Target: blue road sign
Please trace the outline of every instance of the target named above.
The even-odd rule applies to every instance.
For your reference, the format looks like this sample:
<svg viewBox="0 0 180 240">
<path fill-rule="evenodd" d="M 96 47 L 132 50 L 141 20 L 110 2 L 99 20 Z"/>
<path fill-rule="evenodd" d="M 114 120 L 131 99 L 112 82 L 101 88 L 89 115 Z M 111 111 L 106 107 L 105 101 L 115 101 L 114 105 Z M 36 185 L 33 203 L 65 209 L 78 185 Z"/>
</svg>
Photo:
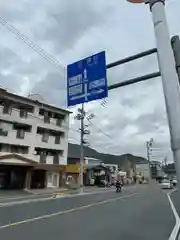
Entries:
<svg viewBox="0 0 180 240">
<path fill-rule="evenodd" d="M 67 66 L 67 98 L 68 106 L 72 106 L 78 104 L 104 98 L 108 96 L 107 78 L 106 73 L 106 66 L 105 51 L 99 53 L 74 63 Z"/>
</svg>

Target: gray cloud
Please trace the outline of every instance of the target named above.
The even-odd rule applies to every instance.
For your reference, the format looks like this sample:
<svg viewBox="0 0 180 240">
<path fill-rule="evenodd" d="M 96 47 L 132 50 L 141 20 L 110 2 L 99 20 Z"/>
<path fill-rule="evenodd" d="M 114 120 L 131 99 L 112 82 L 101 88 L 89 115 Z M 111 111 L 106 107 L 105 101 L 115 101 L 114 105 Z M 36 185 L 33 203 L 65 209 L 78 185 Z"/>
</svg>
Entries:
<svg viewBox="0 0 180 240">
<path fill-rule="evenodd" d="M 14 91 L 21 94 L 27 95 L 28 92 L 41 93 L 44 99 L 59 106 L 66 107 L 66 84 L 65 75 L 63 78 L 63 69 L 67 64 L 102 50 L 106 50 L 107 62 L 111 62 L 128 56 L 155 46 L 153 27 L 149 10 L 143 5 L 136 7 L 124 1 L 115 0 L 107 1 L 99 0 L 86 1 L 80 0 L 75 1 L 69 0 L 65 1 L 59 0 L 53 0 L 53 5 L 50 0 L 16 0 L 8 2 L 4 5 L 0 4 L 0 13 L 15 26 L 29 37 L 37 44 L 57 58 L 61 64 L 59 71 L 44 59 L 3 28 L 0 29 L 1 34 L 0 45 L 0 58 L 4 60 L 0 62 L 0 84 L 10 88 Z M 169 148 L 169 134 L 168 130 L 161 82 L 160 78 L 156 79 L 115 90 L 110 92 L 107 101 L 107 107 L 102 107 L 99 100 L 85 105 L 88 113 L 95 113 L 96 117 L 92 120 L 94 125 L 90 126 L 92 133 L 88 138 L 91 145 L 100 151 L 119 154 L 128 152 L 140 155 L 145 157 L 145 142 L 153 136 L 158 147 L 162 149 L 162 154 L 166 155 Z M 141 75 L 153 72 L 158 69 L 156 56 L 151 56 L 141 60 L 108 70 L 108 83 L 111 84 Z M 167 8 L 167 12 L 170 29 L 171 34 L 180 34 L 178 22 L 179 22 L 179 12 L 180 4 L 179 0 L 169 1 Z M 79 134 L 75 129 L 79 129 L 79 123 L 72 118 L 71 123 L 70 138 L 77 143 L 79 140 Z M 70 108 L 75 112 L 78 107 Z M 100 128 L 103 131 L 98 131 L 96 127 Z"/>
<path fill-rule="evenodd" d="M 96 7 L 89 3 L 82 0 L 78 1 L 78 5 L 76 1 L 71 1 L 71 7 L 69 1 L 60 2 L 58 8 L 58 12 L 57 10 L 53 13 L 54 12 L 50 13 L 50 17 L 54 20 L 54 24 L 53 24 L 47 28 L 45 33 L 39 33 L 37 30 L 36 35 L 36 36 L 44 39 L 45 38 L 48 40 L 52 40 L 52 39 L 56 41 L 56 50 L 64 51 L 66 49 L 70 48 L 74 45 L 75 45 L 79 38 L 90 28 L 97 25 L 98 23 L 103 21 L 105 19 L 102 19 L 100 14 L 96 11 Z M 59 31 L 56 30 L 59 29 Z"/>
<path fill-rule="evenodd" d="M 48 72 L 45 76 L 40 82 L 36 84 L 32 90 L 32 92 L 37 92 L 41 94 L 44 98 L 47 101 L 58 106 L 60 106 L 64 108 L 66 108 L 67 104 L 66 98 L 66 83 L 65 79 L 62 79 L 60 74 L 58 73 L 60 72 Z"/>
</svg>

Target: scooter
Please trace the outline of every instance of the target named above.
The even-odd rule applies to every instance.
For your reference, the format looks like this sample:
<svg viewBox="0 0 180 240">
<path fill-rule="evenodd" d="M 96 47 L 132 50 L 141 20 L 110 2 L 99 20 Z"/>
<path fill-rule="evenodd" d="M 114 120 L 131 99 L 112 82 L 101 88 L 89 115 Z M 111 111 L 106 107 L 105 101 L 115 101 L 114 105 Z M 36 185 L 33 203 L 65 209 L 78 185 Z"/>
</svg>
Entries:
<svg viewBox="0 0 180 240">
<path fill-rule="evenodd" d="M 119 187 L 116 187 L 116 191 L 117 193 L 122 191 L 122 187 L 121 186 L 117 186 Z"/>
</svg>

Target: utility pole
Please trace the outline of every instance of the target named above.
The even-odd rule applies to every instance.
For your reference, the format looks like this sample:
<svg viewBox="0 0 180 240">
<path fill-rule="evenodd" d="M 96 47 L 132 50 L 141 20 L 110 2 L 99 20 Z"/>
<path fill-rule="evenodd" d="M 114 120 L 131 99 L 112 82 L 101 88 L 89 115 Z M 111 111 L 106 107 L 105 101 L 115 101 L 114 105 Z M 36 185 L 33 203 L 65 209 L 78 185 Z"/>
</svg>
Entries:
<svg viewBox="0 0 180 240">
<path fill-rule="evenodd" d="M 149 180 L 153 179 L 152 178 L 151 167 L 151 161 L 150 156 L 151 148 L 153 143 L 153 139 L 150 139 L 150 141 L 147 141 L 146 144 L 147 157 L 148 161 L 149 171 Z"/>
<path fill-rule="evenodd" d="M 80 192 L 83 193 L 83 180 L 84 164 L 84 145 L 88 143 L 87 142 L 84 138 L 85 135 L 90 134 L 90 131 L 85 128 L 89 126 L 87 125 L 85 125 L 84 122 L 86 115 L 85 109 L 84 108 L 84 104 L 82 104 L 81 108 L 78 109 L 78 113 L 76 114 L 75 119 L 80 120 L 80 130 L 79 128 L 80 132 L 80 163 L 79 180 L 79 184 Z"/>
<path fill-rule="evenodd" d="M 83 193 L 83 180 L 84 164 L 84 145 L 83 147 L 84 141 L 84 116 L 85 118 L 84 104 L 82 104 L 81 113 L 81 117 L 80 122 L 81 120 L 80 129 L 80 177 L 79 175 L 80 183 L 80 192 Z"/>
</svg>

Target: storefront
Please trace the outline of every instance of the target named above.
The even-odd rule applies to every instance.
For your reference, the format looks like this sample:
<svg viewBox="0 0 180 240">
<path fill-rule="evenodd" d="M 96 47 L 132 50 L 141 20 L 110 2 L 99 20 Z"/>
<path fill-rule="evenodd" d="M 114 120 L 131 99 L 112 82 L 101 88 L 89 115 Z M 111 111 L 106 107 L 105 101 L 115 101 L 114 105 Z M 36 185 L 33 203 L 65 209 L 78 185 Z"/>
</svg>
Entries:
<svg viewBox="0 0 180 240">
<path fill-rule="evenodd" d="M 66 179 L 68 182 L 68 179 L 72 179 L 70 180 L 76 184 L 80 183 L 79 182 L 80 165 L 81 164 L 68 164 L 66 167 Z M 84 169 L 84 173 L 83 173 L 85 176 L 85 166 Z"/>
<path fill-rule="evenodd" d="M 65 166 L 61 165 L 45 164 L 39 164 L 36 162 L 17 154 L 9 154 L 5 155 L 0 155 L 0 189 L 22 189 L 53 188 L 58 188 L 65 185 L 65 179 L 63 182 L 63 178 L 66 178 L 65 173 Z"/>
<path fill-rule="evenodd" d="M 111 184 L 112 182 L 112 178 L 110 169 L 108 167 L 104 167 L 103 165 L 94 166 L 90 165 L 91 166 L 86 166 L 86 170 L 85 179 L 86 179 L 85 184 L 88 185 L 95 185 L 99 186 L 103 184 Z"/>
</svg>

